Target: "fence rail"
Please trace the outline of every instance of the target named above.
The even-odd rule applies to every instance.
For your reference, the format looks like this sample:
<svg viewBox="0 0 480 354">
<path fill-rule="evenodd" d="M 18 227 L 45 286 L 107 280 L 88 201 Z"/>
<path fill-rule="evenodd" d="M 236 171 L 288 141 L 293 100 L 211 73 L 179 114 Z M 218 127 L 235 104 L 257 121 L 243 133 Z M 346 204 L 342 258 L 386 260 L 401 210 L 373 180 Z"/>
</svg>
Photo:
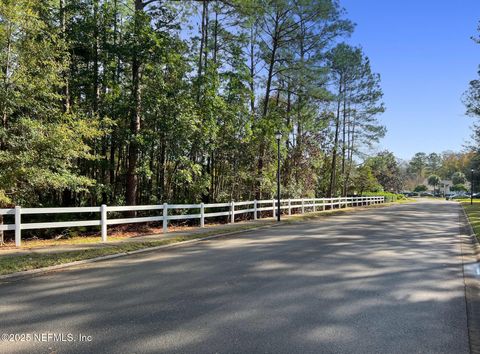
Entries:
<svg viewBox="0 0 480 354">
<path fill-rule="evenodd" d="M 277 200 L 256 200 L 239 202 L 198 204 L 172 204 L 132 206 L 111 206 L 103 205 L 99 207 L 37 208 L 23 208 L 19 206 L 9 209 L 0 209 L 0 215 L 14 215 L 14 223 L 0 225 L 0 231 L 15 231 L 15 243 L 17 247 L 21 246 L 21 230 L 91 226 L 100 226 L 102 242 L 107 242 L 107 226 L 112 225 L 160 221 L 163 223 L 163 232 L 168 233 L 168 221 L 173 220 L 183 220 L 200 219 L 200 227 L 204 227 L 206 218 L 227 216 L 231 223 L 235 223 L 235 216 L 243 214 L 253 213 L 254 221 L 262 217 L 261 212 L 271 212 L 272 217 L 276 217 L 277 207 Z M 304 214 L 308 208 L 310 212 L 325 211 L 327 207 L 331 209 L 385 203 L 385 198 L 380 196 L 364 197 L 311 198 L 297 199 L 284 199 L 280 201 L 280 209 L 286 210 L 289 216 L 295 211 Z M 100 213 L 99 218 L 92 220 L 52 222 L 22 223 L 22 215 L 75 214 L 77 213 Z M 151 211 L 162 211 L 161 215 L 145 217 L 113 218 L 108 217 L 108 212 Z M 193 209 L 194 213 L 171 215 L 168 210 L 181 210 L 188 211 Z M 229 210 L 213 211 L 220 208 Z"/>
</svg>

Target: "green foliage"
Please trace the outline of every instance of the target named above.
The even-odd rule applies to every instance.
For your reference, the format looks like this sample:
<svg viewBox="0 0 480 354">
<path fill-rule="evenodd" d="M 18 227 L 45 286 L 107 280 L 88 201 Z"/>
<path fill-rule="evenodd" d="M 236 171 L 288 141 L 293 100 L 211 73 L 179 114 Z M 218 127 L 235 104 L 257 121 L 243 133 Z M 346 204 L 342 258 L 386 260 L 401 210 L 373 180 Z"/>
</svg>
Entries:
<svg viewBox="0 0 480 354">
<path fill-rule="evenodd" d="M 464 173 L 460 172 L 455 172 L 452 176 L 451 178 L 454 185 L 461 185 L 465 183 L 466 182 L 466 178 Z"/>
<path fill-rule="evenodd" d="M 432 175 L 436 175 L 442 180 L 446 180 L 455 179 L 454 184 L 461 184 L 465 183 L 465 171 L 469 173 L 471 167 L 476 166 L 475 152 L 467 152 L 457 153 L 448 151 L 441 154 L 433 153 L 428 155 L 421 152 L 416 154 L 408 163 L 406 168 L 401 169 L 401 173 L 405 189 L 410 190 L 417 185 L 424 183 L 425 178 L 428 174 Z M 438 181 L 435 185 L 440 185 Z"/>
<path fill-rule="evenodd" d="M 10 206 L 11 204 L 12 203 L 10 198 L 5 194 L 5 191 L 1 190 L 0 190 L 0 207 L 3 208 Z"/>
<path fill-rule="evenodd" d="M 466 167 L 462 172 L 466 172 L 470 169 L 479 170 L 480 164 L 480 127 L 478 120 L 480 117 L 480 81 L 478 77 L 480 74 L 480 66 L 479 66 L 477 78 L 471 81 L 470 82 L 467 90 L 463 96 L 463 101 L 466 108 L 466 114 L 475 119 L 472 135 L 473 140 L 469 147 L 470 149 L 470 158 L 468 169 Z M 479 37 L 472 37 L 476 44 L 480 44 Z M 468 173 L 466 178 L 470 178 L 470 173 Z M 480 24 L 478 30 L 480 33 Z"/>
<path fill-rule="evenodd" d="M 373 174 L 378 181 L 382 186 L 385 191 L 400 191 L 403 183 L 401 179 L 400 169 L 398 165 L 397 161 L 395 157 L 392 153 L 388 151 L 384 151 L 379 153 L 375 156 L 367 158 L 365 162 L 371 169 Z"/>
<path fill-rule="evenodd" d="M 354 195 L 356 192 L 362 195 L 364 192 L 373 191 L 377 192 L 382 190 L 382 188 L 378 181 L 375 177 L 370 166 L 364 165 L 357 168 L 356 175 L 353 179 L 353 186 L 349 188 L 353 190 Z"/>
<path fill-rule="evenodd" d="M 451 191 L 458 192 L 466 192 L 468 191 L 464 184 L 457 184 L 453 185 L 450 189 Z"/>
<path fill-rule="evenodd" d="M 367 192 L 363 193 L 363 196 L 384 196 L 386 202 L 393 202 L 401 200 L 405 200 L 407 198 L 402 194 L 398 194 L 389 192 L 385 192 L 382 191 L 378 192 Z"/>
<path fill-rule="evenodd" d="M 439 154 L 435 153 L 432 153 L 427 156 L 426 161 L 426 167 L 429 172 L 433 174 L 437 174 L 439 171 L 442 165 L 442 158 Z"/>
<path fill-rule="evenodd" d="M 436 175 L 430 175 L 428 178 L 428 184 L 435 187 L 436 186 L 440 183 L 440 177 Z"/>
<path fill-rule="evenodd" d="M 418 185 L 414 188 L 414 192 L 424 192 L 428 190 L 427 186 L 426 186 L 422 184 L 423 185 Z"/>
<path fill-rule="evenodd" d="M 0 188 L 10 197 L 5 202 L 13 201 L 18 204 L 29 205 L 42 203 L 42 195 L 67 188 L 77 192 L 95 184 L 93 180 L 79 173 L 76 163 L 81 159 L 94 159 L 88 144 L 100 135 L 96 121 L 83 119 L 79 114 L 65 114 L 60 93 L 65 84 L 63 74 L 67 64 L 68 53 L 59 33 L 53 26 L 49 5 L 42 5 L 29 1 L 5 2 L 0 5 L 0 16 L 3 20 L 0 24 L 0 45 L 3 53 L 0 57 L 0 66 L 6 69 L 0 72 L 0 110 L 3 116 L 0 138 Z"/>
<path fill-rule="evenodd" d="M 427 166 L 427 156 L 425 153 L 421 152 L 420 153 L 416 153 L 414 157 L 410 160 L 409 165 L 409 171 L 412 173 L 416 174 L 419 178 L 423 178 L 425 175 L 426 170 Z"/>
<path fill-rule="evenodd" d="M 0 2 L 0 204 L 45 205 L 77 205 L 139 203 L 222 201 L 273 197 L 276 192 L 277 154 L 276 130 L 284 133 L 280 144 L 281 182 L 285 197 L 323 196 L 329 193 L 345 194 L 351 189 L 362 191 L 399 188 L 395 176 L 396 167 L 393 155 L 378 156 L 357 170 L 355 166 L 362 150 L 382 138 L 386 130 L 376 119 L 384 110 L 379 75 L 373 72 L 368 58 L 361 48 L 342 43 L 354 28 L 337 1 L 251 0 L 247 1 L 163 2 L 121 0 L 69 1 L 42 1 L 21 0 Z"/>
</svg>

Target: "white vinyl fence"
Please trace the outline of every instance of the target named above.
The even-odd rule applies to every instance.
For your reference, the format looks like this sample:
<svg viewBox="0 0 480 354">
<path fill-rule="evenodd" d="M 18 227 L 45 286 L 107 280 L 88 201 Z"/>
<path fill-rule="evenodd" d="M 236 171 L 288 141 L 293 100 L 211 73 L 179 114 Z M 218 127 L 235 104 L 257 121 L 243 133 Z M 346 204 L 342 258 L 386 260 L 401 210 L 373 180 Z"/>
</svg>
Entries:
<svg viewBox="0 0 480 354">
<path fill-rule="evenodd" d="M 200 219 L 200 227 L 204 227 L 205 219 L 214 217 L 227 216 L 231 223 L 235 223 L 235 215 L 253 213 L 254 221 L 261 217 L 261 212 L 271 212 L 272 216 L 276 217 L 277 205 L 277 200 L 255 200 L 251 201 L 204 204 L 172 204 L 132 206 L 110 206 L 104 205 L 96 207 L 48 208 L 23 208 L 19 206 L 9 209 L 0 209 L 0 215 L 13 216 L 14 223 L 0 225 L 0 230 L 7 231 L 15 231 L 15 243 L 18 248 L 21 244 L 21 230 L 100 226 L 102 242 L 107 242 L 107 226 L 112 225 L 162 221 L 164 234 L 168 232 L 168 220 L 183 220 Z M 313 212 L 337 208 L 361 206 L 382 203 L 386 202 L 384 197 L 374 196 L 370 197 L 353 197 L 294 199 L 281 199 L 280 208 L 287 211 L 288 215 L 295 213 Z M 22 223 L 22 215 L 49 214 L 76 214 L 79 213 L 99 213 L 99 219 L 91 220 L 52 222 Z M 158 211 L 158 216 L 120 218 L 109 218 L 107 213 L 120 212 L 130 212 L 132 211 Z M 187 214 L 178 213 L 178 211 L 188 212 Z M 194 213 L 189 213 L 192 208 Z"/>
</svg>

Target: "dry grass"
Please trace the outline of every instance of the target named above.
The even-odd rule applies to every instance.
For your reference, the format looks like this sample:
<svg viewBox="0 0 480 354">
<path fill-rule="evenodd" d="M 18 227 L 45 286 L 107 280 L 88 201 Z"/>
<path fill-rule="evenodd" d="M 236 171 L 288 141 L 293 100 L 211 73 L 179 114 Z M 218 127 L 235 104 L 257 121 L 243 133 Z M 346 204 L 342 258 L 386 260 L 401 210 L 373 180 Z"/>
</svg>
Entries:
<svg viewBox="0 0 480 354">
<path fill-rule="evenodd" d="M 205 232 L 192 233 L 187 235 L 172 237 L 160 240 L 144 241 L 133 241 L 109 246 L 93 247 L 88 249 L 62 252 L 21 254 L 8 254 L 0 256 L 0 275 L 8 274 L 16 272 L 46 267 L 77 261 L 115 254 L 123 253 L 165 245 L 217 235 L 234 232 L 242 231 L 258 227 L 256 224 L 245 224 L 225 229 L 217 229 Z"/>
<path fill-rule="evenodd" d="M 61 246 L 83 244 L 95 244 L 101 242 L 101 234 L 99 233 L 90 233 L 86 235 L 81 235 L 61 238 L 43 239 L 38 238 L 24 239 L 22 237 L 22 244 L 21 249 L 29 249 L 42 247 Z M 159 235 L 163 234 L 163 230 L 161 226 L 143 225 L 135 225 L 131 226 L 123 226 L 108 229 L 108 240 L 111 242 L 123 241 L 147 235 Z M 175 225 L 169 225 L 169 232 L 188 232 L 197 229 L 199 226 Z M 4 245 L 0 246 L 0 254 L 2 250 L 16 249 L 14 240 L 8 240 Z M 208 228 L 223 225 L 218 223 L 204 225 Z"/>
</svg>

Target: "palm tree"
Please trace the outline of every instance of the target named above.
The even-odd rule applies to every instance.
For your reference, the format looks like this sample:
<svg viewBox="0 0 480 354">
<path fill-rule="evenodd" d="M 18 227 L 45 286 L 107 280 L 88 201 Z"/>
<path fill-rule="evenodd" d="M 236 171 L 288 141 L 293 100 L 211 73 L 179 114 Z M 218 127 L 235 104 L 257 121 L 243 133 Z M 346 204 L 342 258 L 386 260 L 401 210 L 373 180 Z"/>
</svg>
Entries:
<svg viewBox="0 0 480 354">
<path fill-rule="evenodd" d="M 433 193 L 435 196 L 435 190 L 436 186 L 440 183 L 440 177 L 436 175 L 430 175 L 428 178 L 428 184 L 434 187 L 434 189 Z"/>
</svg>

